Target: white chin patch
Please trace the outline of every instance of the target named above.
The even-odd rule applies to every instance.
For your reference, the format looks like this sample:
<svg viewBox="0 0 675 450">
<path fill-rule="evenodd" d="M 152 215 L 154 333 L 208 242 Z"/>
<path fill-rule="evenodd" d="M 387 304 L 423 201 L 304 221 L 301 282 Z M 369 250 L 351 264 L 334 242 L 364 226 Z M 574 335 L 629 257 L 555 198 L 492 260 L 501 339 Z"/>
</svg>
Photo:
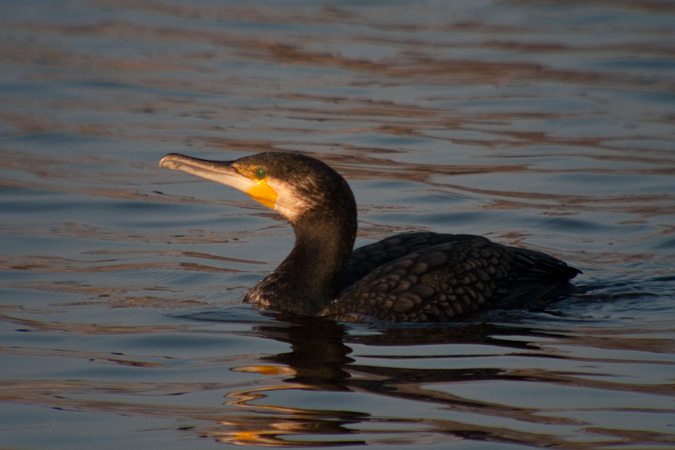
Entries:
<svg viewBox="0 0 675 450">
<path fill-rule="evenodd" d="M 277 192 L 277 197 L 274 209 L 285 218 L 292 223 L 304 213 L 317 205 L 292 186 L 274 179 L 270 178 L 266 182 Z"/>
</svg>

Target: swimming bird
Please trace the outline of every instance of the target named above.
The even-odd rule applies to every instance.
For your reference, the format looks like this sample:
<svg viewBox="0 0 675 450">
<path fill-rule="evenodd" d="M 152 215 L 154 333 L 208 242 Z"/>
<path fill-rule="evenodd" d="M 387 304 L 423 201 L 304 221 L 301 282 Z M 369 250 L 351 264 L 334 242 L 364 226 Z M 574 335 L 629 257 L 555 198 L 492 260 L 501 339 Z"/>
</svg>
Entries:
<svg viewBox="0 0 675 450">
<path fill-rule="evenodd" d="M 444 322 L 459 320 L 488 309 L 518 307 L 540 301 L 561 287 L 569 286 L 568 281 L 581 272 L 555 258 L 540 252 L 498 244 L 480 236 L 414 232 L 396 235 L 352 251 L 357 231 L 357 208 L 353 194 L 346 180 L 332 168 L 317 159 L 297 153 L 269 152 L 248 156 L 232 161 L 211 161 L 173 153 L 162 158 L 159 167 L 182 171 L 235 188 L 283 216 L 292 226 L 296 239 L 293 249 L 278 267 L 249 291 L 243 300 L 259 307 L 302 316 L 320 317 L 344 321 L 379 320 L 383 321 Z"/>
</svg>

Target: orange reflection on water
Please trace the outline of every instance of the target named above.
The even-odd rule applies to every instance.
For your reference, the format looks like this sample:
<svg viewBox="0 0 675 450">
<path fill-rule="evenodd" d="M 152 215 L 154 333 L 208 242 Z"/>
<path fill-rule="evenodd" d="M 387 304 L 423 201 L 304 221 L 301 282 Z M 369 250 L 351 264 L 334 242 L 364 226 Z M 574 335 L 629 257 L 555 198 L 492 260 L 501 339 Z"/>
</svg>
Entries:
<svg viewBox="0 0 675 450">
<path fill-rule="evenodd" d="M 230 392 L 226 396 L 229 400 L 225 404 L 256 410 L 264 410 L 265 414 L 258 413 L 254 416 L 247 415 L 240 416 L 240 421 L 224 421 L 220 424 L 235 430 L 231 431 L 216 430 L 208 432 L 208 436 L 225 443 L 240 445 L 287 447 L 352 444 L 359 443 L 354 441 L 343 441 L 331 439 L 328 443 L 307 438 L 311 436 L 321 436 L 352 433 L 341 425 L 344 421 L 342 416 L 356 413 L 299 408 L 266 404 L 252 404 L 251 402 L 268 399 L 270 392 L 290 390 L 312 391 L 321 390 L 316 385 L 300 384 L 284 384 Z M 282 365 L 260 365 L 256 366 L 243 366 L 232 368 L 232 371 L 254 373 L 272 376 L 294 376 L 299 373 L 296 369 Z M 305 439 L 289 438 L 305 435 Z"/>
</svg>

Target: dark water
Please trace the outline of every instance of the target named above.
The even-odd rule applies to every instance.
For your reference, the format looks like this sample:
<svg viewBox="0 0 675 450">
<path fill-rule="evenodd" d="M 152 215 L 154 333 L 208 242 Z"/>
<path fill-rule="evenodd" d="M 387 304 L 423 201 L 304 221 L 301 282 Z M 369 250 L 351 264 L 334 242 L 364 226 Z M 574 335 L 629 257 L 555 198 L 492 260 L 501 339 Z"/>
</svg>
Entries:
<svg viewBox="0 0 675 450">
<path fill-rule="evenodd" d="M 570 2 L 564 1 L 392 2 L 40 1 L 0 1 L 0 447 L 4 449 L 224 448 L 234 445 L 303 447 L 358 446 L 439 449 L 662 449 L 675 447 L 675 4 L 663 1 Z M 485 235 L 499 242 L 546 251 L 584 270 L 576 283 L 585 291 L 539 312 L 494 312 L 474 321 L 445 326 L 378 326 L 315 322 L 290 323 L 240 303 L 243 293 L 287 255 L 293 241 L 291 229 L 274 214 L 235 191 L 179 173 L 156 169 L 162 155 L 175 151 L 206 158 L 229 159 L 270 149 L 308 152 L 331 164 L 349 179 L 360 207 L 359 245 L 402 231 L 422 229 Z"/>
</svg>

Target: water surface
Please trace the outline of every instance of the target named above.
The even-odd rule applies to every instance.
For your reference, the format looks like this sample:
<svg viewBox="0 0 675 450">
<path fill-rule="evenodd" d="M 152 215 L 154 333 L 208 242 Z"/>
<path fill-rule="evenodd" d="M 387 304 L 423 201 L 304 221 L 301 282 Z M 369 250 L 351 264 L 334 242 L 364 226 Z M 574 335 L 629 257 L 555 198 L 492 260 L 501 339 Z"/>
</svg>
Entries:
<svg viewBox="0 0 675 450">
<path fill-rule="evenodd" d="M 675 7 L 669 2 L 349 2 L 55 1 L 3 2 L 0 35 L 0 447 L 11 449 L 225 448 L 236 445 L 291 447 L 349 446 L 474 449 L 525 449 L 672 448 L 675 444 L 675 278 L 672 264 L 675 247 Z M 179 152 L 205 158 L 228 159 L 268 150 L 305 152 L 329 163 L 349 180 L 359 205 L 359 246 L 409 229 L 480 234 L 499 242 L 548 252 L 583 270 L 576 282 L 582 292 L 540 311 L 497 311 L 454 325 L 395 325 L 292 321 L 240 304 L 246 291 L 281 261 L 293 245 L 292 231 L 279 217 L 234 190 L 156 167 L 164 153 Z"/>
</svg>

